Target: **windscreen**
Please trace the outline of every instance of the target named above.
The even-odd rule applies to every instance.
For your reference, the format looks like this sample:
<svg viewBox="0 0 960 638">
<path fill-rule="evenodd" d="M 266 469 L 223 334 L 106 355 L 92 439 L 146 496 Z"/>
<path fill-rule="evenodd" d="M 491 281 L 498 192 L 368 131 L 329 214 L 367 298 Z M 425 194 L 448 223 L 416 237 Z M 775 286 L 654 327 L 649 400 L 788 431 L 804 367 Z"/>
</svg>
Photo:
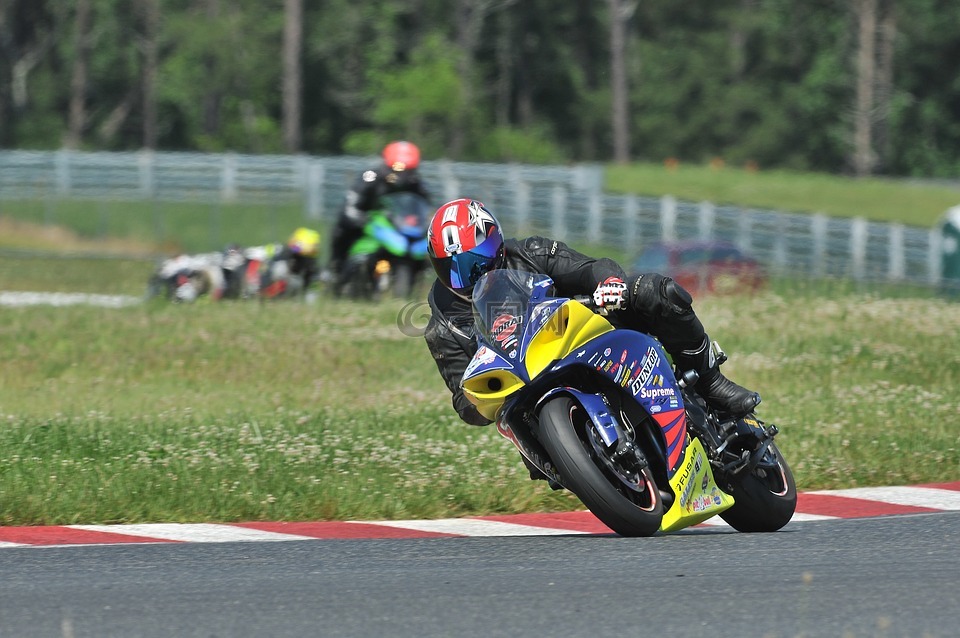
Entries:
<svg viewBox="0 0 960 638">
<path fill-rule="evenodd" d="M 521 334 L 522 323 L 532 299 L 542 299 L 552 284 L 552 280 L 546 275 L 507 269 L 497 269 L 483 275 L 474 289 L 473 301 L 477 330 L 490 345 L 497 347 L 509 353 L 514 350 Z"/>
</svg>

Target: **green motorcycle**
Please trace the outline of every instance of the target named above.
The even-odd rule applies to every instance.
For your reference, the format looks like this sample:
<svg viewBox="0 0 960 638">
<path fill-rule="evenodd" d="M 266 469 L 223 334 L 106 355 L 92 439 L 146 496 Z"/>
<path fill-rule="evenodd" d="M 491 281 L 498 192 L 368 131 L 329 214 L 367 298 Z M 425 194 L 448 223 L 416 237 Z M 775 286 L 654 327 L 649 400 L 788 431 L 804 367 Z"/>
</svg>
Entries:
<svg viewBox="0 0 960 638">
<path fill-rule="evenodd" d="M 338 296 L 362 299 L 374 299 L 390 293 L 399 298 L 411 297 L 423 273 L 427 268 L 427 223 L 432 210 L 423 197 L 414 193 L 404 192 L 391 194 L 381 198 L 381 206 L 370 214 L 362 236 L 350 248 L 343 272 L 336 283 L 334 292 Z"/>
</svg>

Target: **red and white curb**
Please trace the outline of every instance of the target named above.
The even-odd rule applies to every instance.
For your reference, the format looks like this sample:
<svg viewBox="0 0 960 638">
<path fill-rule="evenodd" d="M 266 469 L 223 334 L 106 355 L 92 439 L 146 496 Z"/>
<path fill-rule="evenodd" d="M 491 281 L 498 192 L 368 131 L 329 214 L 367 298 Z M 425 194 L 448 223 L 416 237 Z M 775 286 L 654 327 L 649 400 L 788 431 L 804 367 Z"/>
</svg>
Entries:
<svg viewBox="0 0 960 638">
<path fill-rule="evenodd" d="M 32 527 L 0 527 L 0 548 L 40 547 L 143 543 L 204 543 L 286 541 L 328 539 L 380 539 L 403 538 L 562 535 L 577 534 L 611 534 L 610 530 L 587 511 L 526 514 L 431 520 L 322 522 L 259 522 L 224 524 L 183 524 L 177 523 L 114 525 L 79 525 Z M 912 486 L 861 488 L 799 493 L 797 512 L 790 523 L 953 511 L 960 511 L 960 482 Z M 718 516 L 697 527 L 721 528 L 728 527 Z"/>
</svg>

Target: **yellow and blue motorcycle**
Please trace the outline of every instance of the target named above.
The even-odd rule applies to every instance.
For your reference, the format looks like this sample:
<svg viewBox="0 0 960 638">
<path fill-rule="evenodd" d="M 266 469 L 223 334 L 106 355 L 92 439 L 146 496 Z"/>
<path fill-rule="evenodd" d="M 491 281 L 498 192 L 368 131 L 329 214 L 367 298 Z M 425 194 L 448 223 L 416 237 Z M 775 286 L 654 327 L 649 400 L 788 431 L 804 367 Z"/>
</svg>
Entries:
<svg viewBox="0 0 960 638">
<path fill-rule="evenodd" d="M 778 429 L 750 415 L 736 419 L 715 412 L 695 393 L 696 371 L 676 370 L 658 341 L 645 333 L 614 327 L 587 298 L 553 297 L 553 281 L 546 275 L 503 269 L 485 273 L 474 290 L 473 302 L 479 345 L 460 382 L 465 394 L 484 416 L 496 421 L 498 430 L 553 482 L 571 491 L 608 527 L 624 536 L 644 536 L 683 529 L 718 515 L 738 531 L 776 531 L 788 523 L 795 511 L 797 495 L 792 473 L 773 440 Z"/>
</svg>

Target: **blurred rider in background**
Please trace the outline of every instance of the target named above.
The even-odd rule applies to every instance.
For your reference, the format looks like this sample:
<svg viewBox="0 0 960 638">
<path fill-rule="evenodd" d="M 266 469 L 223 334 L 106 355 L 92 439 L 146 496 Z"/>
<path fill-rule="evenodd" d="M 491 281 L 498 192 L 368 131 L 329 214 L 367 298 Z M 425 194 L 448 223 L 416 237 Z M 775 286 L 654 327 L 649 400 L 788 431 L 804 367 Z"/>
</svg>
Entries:
<svg viewBox="0 0 960 638">
<path fill-rule="evenodd" d="M 332 231 L 330 259 L 324 274 L 325 279 L 336 280 L 340 278 L 350 248 L 362 235 L 369 218 L 369 212 L 379 207 L 381 196 L 398 192 L 414 192 L 429 201 L 429 195 L 418 171 L 420 160 L 420 151 L 416 145 L 407 141 L 395 141 L 386 145 L 381 154 L 383 162 L 362 172 L 346 195 L 344 206 Z"/>
<path fill-rule="evenodd" d="M 247 276 L 249 289 L 266 298 L 288 297 L 306 293 L 310 285 L 317 280 L 319 273 L 318 259 L 321 236 L 317 231 L 303 227 L 296 229 L 285 244 L 271 244 L 248 248 L 245 252 L 248 262 Z"/>
</svg>

